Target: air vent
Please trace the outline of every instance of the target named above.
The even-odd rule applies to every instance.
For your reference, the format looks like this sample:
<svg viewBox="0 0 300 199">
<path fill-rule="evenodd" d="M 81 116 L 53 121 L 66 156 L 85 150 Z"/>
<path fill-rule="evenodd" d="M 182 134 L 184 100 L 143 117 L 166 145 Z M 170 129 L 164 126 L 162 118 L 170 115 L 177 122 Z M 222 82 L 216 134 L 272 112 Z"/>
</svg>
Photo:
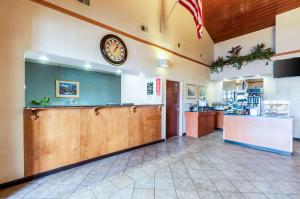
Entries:
<svg viewBox="0 0 300 199">
<path fill-rule="evenodd" d="M 143 25 L 140 26 L 140 27 L 143 32 L 149 32 L 149 30 L 147 26 Z"/>
<path fill-rule="evenodd" d="M 79 2 L 88 6 L 90 6 L 90 0 L 76 0 Z"/>
</svg>

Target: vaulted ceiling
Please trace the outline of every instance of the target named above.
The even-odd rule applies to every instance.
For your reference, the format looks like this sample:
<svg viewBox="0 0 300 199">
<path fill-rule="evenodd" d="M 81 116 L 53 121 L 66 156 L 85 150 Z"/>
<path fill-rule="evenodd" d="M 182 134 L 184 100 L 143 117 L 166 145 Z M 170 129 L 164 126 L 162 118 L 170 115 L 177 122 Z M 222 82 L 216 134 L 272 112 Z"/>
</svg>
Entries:
<svg viewBox="0 0 300 199">
<path fill-rule="evenodd" d="M 279 14 L 291 10 L 295 8 L 300 7 L 300 0 L 203 0 L 203 5 L 205 17 L 204 22 L 207 30 L 214 41 L 215 42 L 219 42 L 239 36 L 259 30 L 276 25 L 275 24 L 275 17 Z"/>
</svg>

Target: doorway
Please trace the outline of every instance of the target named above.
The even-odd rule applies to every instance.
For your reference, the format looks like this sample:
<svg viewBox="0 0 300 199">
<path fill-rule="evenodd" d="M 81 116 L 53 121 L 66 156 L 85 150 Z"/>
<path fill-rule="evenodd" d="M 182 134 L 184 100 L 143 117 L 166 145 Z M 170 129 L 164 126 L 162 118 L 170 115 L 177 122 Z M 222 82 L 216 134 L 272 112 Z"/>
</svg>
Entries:
<svg viewBox="0 0 300 199">
<path fill-rule="evenodd" d="M 166 137 L 167 139 L 173 137 L 178 136 L 179 128 L 179 117 L 180 91 L 180 82 L 172 81 L 167 80 L 166 85 Z"/>
</svg>

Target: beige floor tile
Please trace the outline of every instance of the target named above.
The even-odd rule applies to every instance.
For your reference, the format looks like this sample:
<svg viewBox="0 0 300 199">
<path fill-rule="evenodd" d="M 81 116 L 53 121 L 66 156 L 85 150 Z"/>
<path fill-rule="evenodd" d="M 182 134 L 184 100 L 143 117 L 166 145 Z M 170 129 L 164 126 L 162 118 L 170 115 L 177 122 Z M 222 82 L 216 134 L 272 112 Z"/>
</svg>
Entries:
<svg viewBox="0 0 300 199">
<path fill-rule="evenodd" d="M 198 194 L 197 191 L 186 191 L 176 190 L 177 194 L 177 198 L 180 199 L 200 199 Z"/>
<path fill-rule="evenodd" d="M 135 188 L 148 189 L 154 189 L 154 176 L 149 176 L 151 177 L 147 177 L 143 179 L 141 179 L 137 181 L 136 180 L 135 187 Z"/>
<path fill-rule="evenodd" d="M 253 185 L 249 182 L 247 181 L 231 181 L 231 182 L 239 191 L 243 193 L 247 192 L 252 193 L 259 192 L 259 190 Z"/>
<path fill-rule="evenodd" d="M 168 190 L 156 189 L 155 192 L 155 199 L 177 199 L 176 193 L 175 190 Z"/>
<path fill-rule="evenodd" d="M 133 194 L 133 198 L 131 199 L 152 199 L 156 198 L 154 196 L 154 189 L 135 189 Z"/>
<path fill-rule="evenodd" d="M 198 193 L 200 197 L 200 199 L 222 199 L 222 195 L 221 197 L 220 193 L 216 192 L 198 192 Z"/>
<path fill-rule="evenodd" d="M 246 199 L 268 199 L 264 194 L 260 193 L 243 193 L 243 195 L 245 198 Z"/>
</svg>

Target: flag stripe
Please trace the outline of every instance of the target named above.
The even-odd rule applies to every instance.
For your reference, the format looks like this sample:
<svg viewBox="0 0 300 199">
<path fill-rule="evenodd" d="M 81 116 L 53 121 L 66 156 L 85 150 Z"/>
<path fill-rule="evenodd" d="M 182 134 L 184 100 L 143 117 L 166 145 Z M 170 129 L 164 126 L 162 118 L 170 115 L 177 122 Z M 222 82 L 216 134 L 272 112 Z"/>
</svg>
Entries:
<svg viewBox="0 0 300 199">
<path fill-rule="evenodd" d="M 202 38 L 203 30 L 204 19 L 203 15 L 202 2 L 201 0 L 179 0 L 179 3 L 187 9 L 192 15 L 194 19 L 195 25 L 196 23 L 197 35 L 199 39 Z"/>
</svg>

